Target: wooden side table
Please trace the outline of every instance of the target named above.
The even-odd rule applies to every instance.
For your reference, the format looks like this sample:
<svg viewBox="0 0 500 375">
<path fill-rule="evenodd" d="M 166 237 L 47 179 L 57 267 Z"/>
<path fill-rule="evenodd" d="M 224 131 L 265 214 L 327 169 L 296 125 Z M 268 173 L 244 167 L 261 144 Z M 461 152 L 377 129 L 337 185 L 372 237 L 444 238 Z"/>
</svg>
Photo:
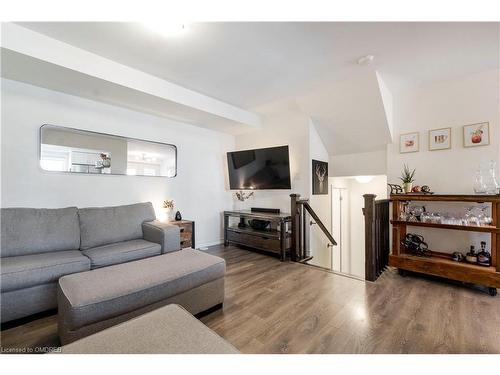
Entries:
<svg viewBox="0 0 500 375">
<path fill-rule="evenodd" d="M 181 220 L 179 221 L 168 221 L 169 224 L 175 225 L 180 228 L 180 241 L 181 249 L 190 247 L 195 248 L 195 222 L 188 220 Z"/>
</svg>

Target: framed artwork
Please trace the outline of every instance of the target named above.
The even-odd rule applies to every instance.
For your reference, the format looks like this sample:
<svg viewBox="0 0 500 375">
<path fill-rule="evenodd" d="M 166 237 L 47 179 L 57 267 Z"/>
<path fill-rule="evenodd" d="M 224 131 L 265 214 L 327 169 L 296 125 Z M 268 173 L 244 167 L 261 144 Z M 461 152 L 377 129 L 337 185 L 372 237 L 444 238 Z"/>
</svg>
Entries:
<svg viewBox="0 0 500 375">
<path fill-rule="evenodd" d="M 416 132 L 415 133 L 411 133 L 403 134 L 400 135 L 400 153 L 405 153 L 418 152 L 419 150 L 419 134 L 420 133 Z"/>
<path fill-rule="evenodd" d="M 482 122 L 484 123 L 479 123 L 467 125 L 463 125 L 464 147 L 473 147 L 489 145 L 490 143 L 489 122 Z"/>
<path fill-rule="evenodd" d="M 316 160 L 312 159 L 312 195 L 328 195 L 328 163 L 326 162 Z"/>
<path fill-rule="evenodd" d="M 450 149 L 451 147 L 451 127 L 446 128 L 434 129 L 429 131 L 429 149 L 430 151 Z"/>
</svg>

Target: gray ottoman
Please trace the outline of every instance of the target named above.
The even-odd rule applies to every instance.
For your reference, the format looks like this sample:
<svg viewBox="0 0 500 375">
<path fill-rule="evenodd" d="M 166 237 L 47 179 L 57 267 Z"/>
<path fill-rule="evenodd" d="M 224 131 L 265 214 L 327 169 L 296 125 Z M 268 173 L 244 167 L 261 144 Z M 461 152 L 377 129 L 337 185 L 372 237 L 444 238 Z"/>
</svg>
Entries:
<svg viewBox="0 0 500 375">
<path fill-rule="evenodd" d="M 222 304 L 224 299 L 224 287 L 225 261 L 221 258 L 192 249 L 184 249 L 179 251 L 136 261 L 65 276 L 59 279 L 58 292 L 58 332 L 63 345 L 166 305 L 174 303 L 181 305 L 193 315 Z"/>
<path fill-rule="evenodd" d="M 60 353 L 69 354 L 239 354 L 238 350 L 195 318 L 180 306 L 172 304 L 155 310 L 62 347 Z"/>
</svg>

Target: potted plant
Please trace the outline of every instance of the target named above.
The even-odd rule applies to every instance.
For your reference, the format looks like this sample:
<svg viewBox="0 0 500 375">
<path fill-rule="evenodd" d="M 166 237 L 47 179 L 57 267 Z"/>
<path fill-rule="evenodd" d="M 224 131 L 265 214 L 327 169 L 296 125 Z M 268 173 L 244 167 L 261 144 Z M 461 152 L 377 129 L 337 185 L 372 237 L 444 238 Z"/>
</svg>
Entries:
<svg viewBox="0 0 500 375">
<path fill-rule="evenodd" d="M 171 221 L 174 220 L 174 201 L 172 200 L 165 200 L 163 203 L 163 207 L 166 211 L 167 220 Z"/>
<path fill-rule="evenodd" d="M 405 193 L 409 193 L 412 191 L 412 187 L 414 180 L 415 170 L 414 168 L 411 172 L 409 168 L 406 164 L 404 164 L 404 168 L 402 174 L 400 178 L 403 183 L 403 189 Z"/>
</svg>

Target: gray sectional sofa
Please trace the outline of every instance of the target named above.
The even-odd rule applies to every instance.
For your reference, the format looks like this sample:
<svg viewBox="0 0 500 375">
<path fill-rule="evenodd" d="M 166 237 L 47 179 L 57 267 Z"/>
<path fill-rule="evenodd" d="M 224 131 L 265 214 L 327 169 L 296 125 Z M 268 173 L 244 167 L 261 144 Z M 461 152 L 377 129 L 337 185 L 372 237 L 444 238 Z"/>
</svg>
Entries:
<svg viewBox="0 0 500 375">
<path fill-rule="evenodd" d="M 149 202 L 130 205 L 114 207 L 80 209 L 73 207 L 58 209 L 2 208 L 0 217 L 1 237 L 0 247 L 1 275 L 1 319 L 2 323 L 52 309 L 57 308 L 57 282 L 62 276 L 146 258 L 180 250 L 179 227 L 156 221 L 153 205 Z"/>
</svg>

